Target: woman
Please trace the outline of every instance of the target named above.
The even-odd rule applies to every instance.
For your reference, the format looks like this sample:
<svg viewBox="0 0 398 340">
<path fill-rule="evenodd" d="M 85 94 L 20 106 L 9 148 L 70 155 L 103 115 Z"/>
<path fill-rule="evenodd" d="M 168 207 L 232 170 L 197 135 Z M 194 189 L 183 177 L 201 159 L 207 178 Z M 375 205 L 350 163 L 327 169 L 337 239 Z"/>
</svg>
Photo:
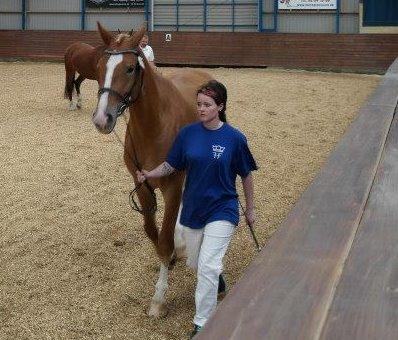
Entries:
<svg viewBox="0 0 398 340">
<path fill-rule="evenodd" d="M 239 212 L 238 197 L 235 184 L 237 175 L 241 176 L 246 203 L 245 215 L 248 222 L 254 224 L 255 216 L 253 197 L 253 182 L 251 171 L 256 170 L 257 166 L 248 147 L 245 136 L 236 129 L 226 123 L 226 113 L 227 91 L 224 85 L 214 80 L 200 87 L 197 93 L 197 110 L 200 121 L 184 127 L 177 136 L 165 162 L 150 171 L 137 171 L 137 177 L 139 182 L 168 175 L 176 171 L 186 170 L 186 179 L 182 202 L 182 208 L 179 223 L 183 226 L 187 255 L 187 264 L 197 270 L 197 285 L 195 295 L 196 313 L 194 319 L 194 327 L 192 337 L 201 329 L 214 311 L 217 304 L 217 293 L 225 292 L 225 283 L 221 274 L 223 258 L 235 229 L 239 221 Z"/>
<path fill-rule="evenodd" d="M 144 34 L 139 44 L 139 46 L 143 52 L 146 58 L 150 65 L 151 66 L 155 68 L 154 57 L 154 53 L 152 48 L 149 44 L 148 46 L 149 40 L 149 38 L 147 34 Z M 139 57 L 140 61 L 141 64 L 142 62 L 142 61 L 141 57 Z"/>
</svg>

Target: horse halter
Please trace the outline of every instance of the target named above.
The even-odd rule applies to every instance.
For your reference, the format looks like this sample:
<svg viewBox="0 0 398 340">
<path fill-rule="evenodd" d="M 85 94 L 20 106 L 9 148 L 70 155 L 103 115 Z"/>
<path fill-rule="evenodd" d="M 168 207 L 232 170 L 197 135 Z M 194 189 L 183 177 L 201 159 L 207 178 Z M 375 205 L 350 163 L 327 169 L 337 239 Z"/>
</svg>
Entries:
<svg viewBox="0 0 398 340">
<path fill-rule="evenodd" d="M 121 100 L 120 104 L 118 105 L 117 112 L 118 117 L 123 114 L 126 108 L 135 102 L 138 98 L 140 92 L 138 92 L 133 100 L 132 91 L 135 86 L 135 80 L 131 88 L 127 93 L 123 95 L 117 91 L 113 90 L 112 88 L 108 88 L 104 87 L 98 90 L 98 98 L 103 94 L 108 92 L 108 93 L 117 97 Z M 132 53 L 138 57 L 142 55 L 142 52 L 136 49 L 116 50 L 110 50 L 108 49 L 103 52 L 110 55 L 127 54 Z M 139 64 L 138 59 L 133 72 L 133 74 L 139 74 L 140 68 L 141 68 Z"/>
</svg>

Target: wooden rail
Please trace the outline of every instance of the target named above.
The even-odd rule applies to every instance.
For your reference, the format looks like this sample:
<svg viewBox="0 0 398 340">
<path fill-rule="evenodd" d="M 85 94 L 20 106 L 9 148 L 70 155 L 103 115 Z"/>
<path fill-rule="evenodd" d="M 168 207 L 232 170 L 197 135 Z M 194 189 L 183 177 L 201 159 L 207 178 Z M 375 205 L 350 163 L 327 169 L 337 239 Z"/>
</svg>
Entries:
<svg viewBox="0 0 398 340">
<path fill-rule="evenodd" d="M 398 329 L 398 208 L 398 119 L 396 114 L 398 97 L 398 58 L 391 66 L 382 81 L 329 158 L 327 163 L 301 197 L 273 237 L 220 305 L 197 339 L 270 339 L 274 340 L 303 339 L 384 339 L 397 339 Z"/>
<path fill-rule="evenodd" d="M 266 33 L 176 32 L 171 32 L 171 41 L 165 41 L 165 32 L 150 32 L 150 43 L 154 49 L 157 63 L 161 65 L 170 65 L 254 67 L 264 67 L 268 66 L 294 68 L 327 69 L 341 71 L 368 72 L 384 73 L 398 54 L 398 35 L 388 34 L 298 34 Z M 93 44 L 100 44 L 99 34 L 94 31 L 22 31 L 2 30 L 0 34 L 0 58 L 12 58 L 42 60 L 56 60 L 61 61 L 66 47 L 73 42 L 81 41 Z"/>
</svg>

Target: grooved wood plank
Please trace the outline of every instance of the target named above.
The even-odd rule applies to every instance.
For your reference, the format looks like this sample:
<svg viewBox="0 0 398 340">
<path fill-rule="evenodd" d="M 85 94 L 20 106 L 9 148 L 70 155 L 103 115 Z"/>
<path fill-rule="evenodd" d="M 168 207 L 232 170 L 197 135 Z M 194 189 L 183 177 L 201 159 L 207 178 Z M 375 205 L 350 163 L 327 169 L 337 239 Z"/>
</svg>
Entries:
<svg viewBox="0 0 398 340">
<path fill-rule="evenodd" d="M 282 339 L 319 339 L 342 274 L 346 260 L 351 249 L 378 166 L 393 117 L 398 97 L 398 82 L 394 90 L 390 92 L 378 91 L 373 95 L 371 101 L 361 108 L 358 118 L 353 123 L 340 142 L 321 171 L 299 200 L 268 244 L 247 270 L 242 278 L 233 288 L 220 305 L 214 316 L 207 324 L 197 339 Z M 390 72 L 381 85 L 385 87 L 393 78 Z M 384 99 L 389 105 L 379 105 Z"/>
<path fill-rule="evenodd" d="M 323 331 L 321 339 L 373 339 L 396 340 L 398 335 L 398 212 L 398 120 L 397 110 L 388 136 L 385 149 L 358 231 L 357 235 L 347 262 Z"/>
</svg>

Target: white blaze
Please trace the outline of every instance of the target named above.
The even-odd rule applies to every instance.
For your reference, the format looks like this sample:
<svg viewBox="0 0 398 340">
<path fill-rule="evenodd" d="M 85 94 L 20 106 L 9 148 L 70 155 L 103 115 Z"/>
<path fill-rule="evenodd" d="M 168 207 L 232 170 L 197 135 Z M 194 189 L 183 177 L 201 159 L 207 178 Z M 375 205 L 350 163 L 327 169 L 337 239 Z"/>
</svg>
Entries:
<svg viewBox="0 0 398 340">
<path fill-rule="evenodd" d="M 122 62 L 123 58 L 123 54 L 118 54 L 116 55 L 111 55 L 106 65 L 106 72 L 105 79 L 104 88 L 111 88 L 113 75 L 115 69 L 118 64 Z M 103 92 L 99 100 L 96 116 L 98 120 L 100 120 L 106 122 L 105 112 L 107 107 L 108 103 L 109 92 Z M 100 125 L 104 125 L 106 124 L 102 124 Z"/>
</svg>

